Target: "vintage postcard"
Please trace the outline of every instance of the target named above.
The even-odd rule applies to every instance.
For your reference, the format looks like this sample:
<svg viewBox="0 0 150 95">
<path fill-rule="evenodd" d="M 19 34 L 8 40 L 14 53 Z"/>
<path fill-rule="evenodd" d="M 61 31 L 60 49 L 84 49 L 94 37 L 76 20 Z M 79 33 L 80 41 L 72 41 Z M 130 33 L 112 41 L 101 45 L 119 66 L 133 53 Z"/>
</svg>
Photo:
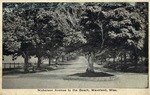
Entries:
<svg viewBox="0 0 150 95">
<path fill-rule="evenodd" d="M 1 47 L 1 57 L 0 55 L 1 63 L 0 67 L 1 69 L 1 79 L 0 83 L 1 85 L 0 94 L 5 95 L 58 95 L 62 94 L 66 95 L 71 94 L 78 95 L 76 94 L 95 95 L 120 95 L 118 94 L 127 95 L 150 95 L 149 82 L 149 10 L 149 0 L 137 1 L 129 0 L 123 1 L 119 0 L 115 1 L 116 0 L 99 1 L 101 0 L 89 1 L 78 0 L 74 1 L 68 0 L 69 1 L 35 0 L 32 1 L 28 0 L 18 0 L 14 1 L 10 0 L 1 0 L 1 24 L 0 22 L 1 29 L 0 39 Z"/>
</svg>

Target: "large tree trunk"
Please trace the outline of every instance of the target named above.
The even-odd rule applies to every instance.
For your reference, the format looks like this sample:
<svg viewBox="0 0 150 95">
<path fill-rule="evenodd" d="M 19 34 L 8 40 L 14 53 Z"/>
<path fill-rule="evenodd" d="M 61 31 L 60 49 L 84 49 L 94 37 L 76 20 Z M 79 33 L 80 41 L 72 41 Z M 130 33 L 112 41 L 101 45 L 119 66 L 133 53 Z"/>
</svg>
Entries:
<svg viewBox="0 0 150 95">
<path fill-rule="evenodd" d="M 42 57 L 40 56 L 38 56 L 38 60 L 37 67 L 40 68 L 41 67 Z"/>
<path fill-rule="evenodd" d="M 88 62 L 86 72 L 89 73 L 94 73 L 94 65 L 93 67 L 94 63 L 94 53 L 92 52 L 90 54 L 89 53 L 87 58 Z"/>
<path fill-rule="evenodd" d="M 23 52 L 24 64 L 24 71 L 27 72 L 28 72 L 28 65 L 29 57 L 27 52 Z"/>
</svg>

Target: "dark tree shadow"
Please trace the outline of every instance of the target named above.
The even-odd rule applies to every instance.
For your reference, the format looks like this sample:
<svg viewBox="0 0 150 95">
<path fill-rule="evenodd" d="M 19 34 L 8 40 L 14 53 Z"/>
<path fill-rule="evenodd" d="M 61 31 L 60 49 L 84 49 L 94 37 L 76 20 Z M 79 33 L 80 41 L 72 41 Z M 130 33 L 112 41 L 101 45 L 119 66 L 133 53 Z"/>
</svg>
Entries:
<svg viewBox="0 0 150 95">
<path fill-rule="evenodd" d="M 103 72 L 97 72 L 89 73 L 83 72 L 85 73 L 78 73 L 70 75 L 68 76 L 72 76 L 83 77 L 107 77 L 114 76 L 114 75 Z"/>
</svg>

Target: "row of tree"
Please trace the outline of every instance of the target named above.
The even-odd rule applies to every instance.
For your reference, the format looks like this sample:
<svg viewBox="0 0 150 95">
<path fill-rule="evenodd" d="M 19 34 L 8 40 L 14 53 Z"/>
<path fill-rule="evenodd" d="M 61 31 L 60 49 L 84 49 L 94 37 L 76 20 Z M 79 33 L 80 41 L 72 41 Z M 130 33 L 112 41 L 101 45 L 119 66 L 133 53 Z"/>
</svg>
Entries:
<svg viewBox="0 0 150 95">
<path fill-rule="evenodd" d="M 134 58 L 135 64 L 139 63 L 138 62 L 138 55 L 147 57 L 147 46 L 148 24 L 148 6 L 141 9 L 142 4 L 148 4 L 146 3 L 136 3 L 136 6 L 133 6 L 128 3 L 83 3 L 85 4 L 77 3 L 4 3 L 3 6 L 3 55 L 12 55 L 15 57 L 22 55 L 24 59 L 24 70 L 27 71 L 28 69 L 28 61 L 30 56 L 37 56 L 38 60 L 37 66 L 40 67 L 42 57 L 49 58 L 49 60 L 63 56 L 71 52 L 77 51 L 85 55 L 88 61 L 88 66 L 86 72 L 94 72 L 93 64 L 96 57 L 101 56 L 108 51 L 114 51 L 117 53 L 127 51 L 131 51 L 131 54 Z M 144 8 L 144 11 L 141 10 Z"/>
</svg>

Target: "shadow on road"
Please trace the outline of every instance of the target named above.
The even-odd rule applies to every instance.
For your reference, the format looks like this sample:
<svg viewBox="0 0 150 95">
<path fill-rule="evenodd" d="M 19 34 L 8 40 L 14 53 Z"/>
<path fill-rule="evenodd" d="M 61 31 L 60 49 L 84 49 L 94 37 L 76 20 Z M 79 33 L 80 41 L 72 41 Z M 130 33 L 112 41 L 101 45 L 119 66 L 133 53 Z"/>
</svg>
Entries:
<svg viewBox="0 0 150 95">
<path fill-rule="evenodd" d="M 70 75 L 68 76 L 72 76 L 85 77 L 107 77 L 114 76 L 114 75 L 102 72 L 100 72 L 88 73 L 84 72 L 86 73 L 78 73 Z"/>
</svg>

